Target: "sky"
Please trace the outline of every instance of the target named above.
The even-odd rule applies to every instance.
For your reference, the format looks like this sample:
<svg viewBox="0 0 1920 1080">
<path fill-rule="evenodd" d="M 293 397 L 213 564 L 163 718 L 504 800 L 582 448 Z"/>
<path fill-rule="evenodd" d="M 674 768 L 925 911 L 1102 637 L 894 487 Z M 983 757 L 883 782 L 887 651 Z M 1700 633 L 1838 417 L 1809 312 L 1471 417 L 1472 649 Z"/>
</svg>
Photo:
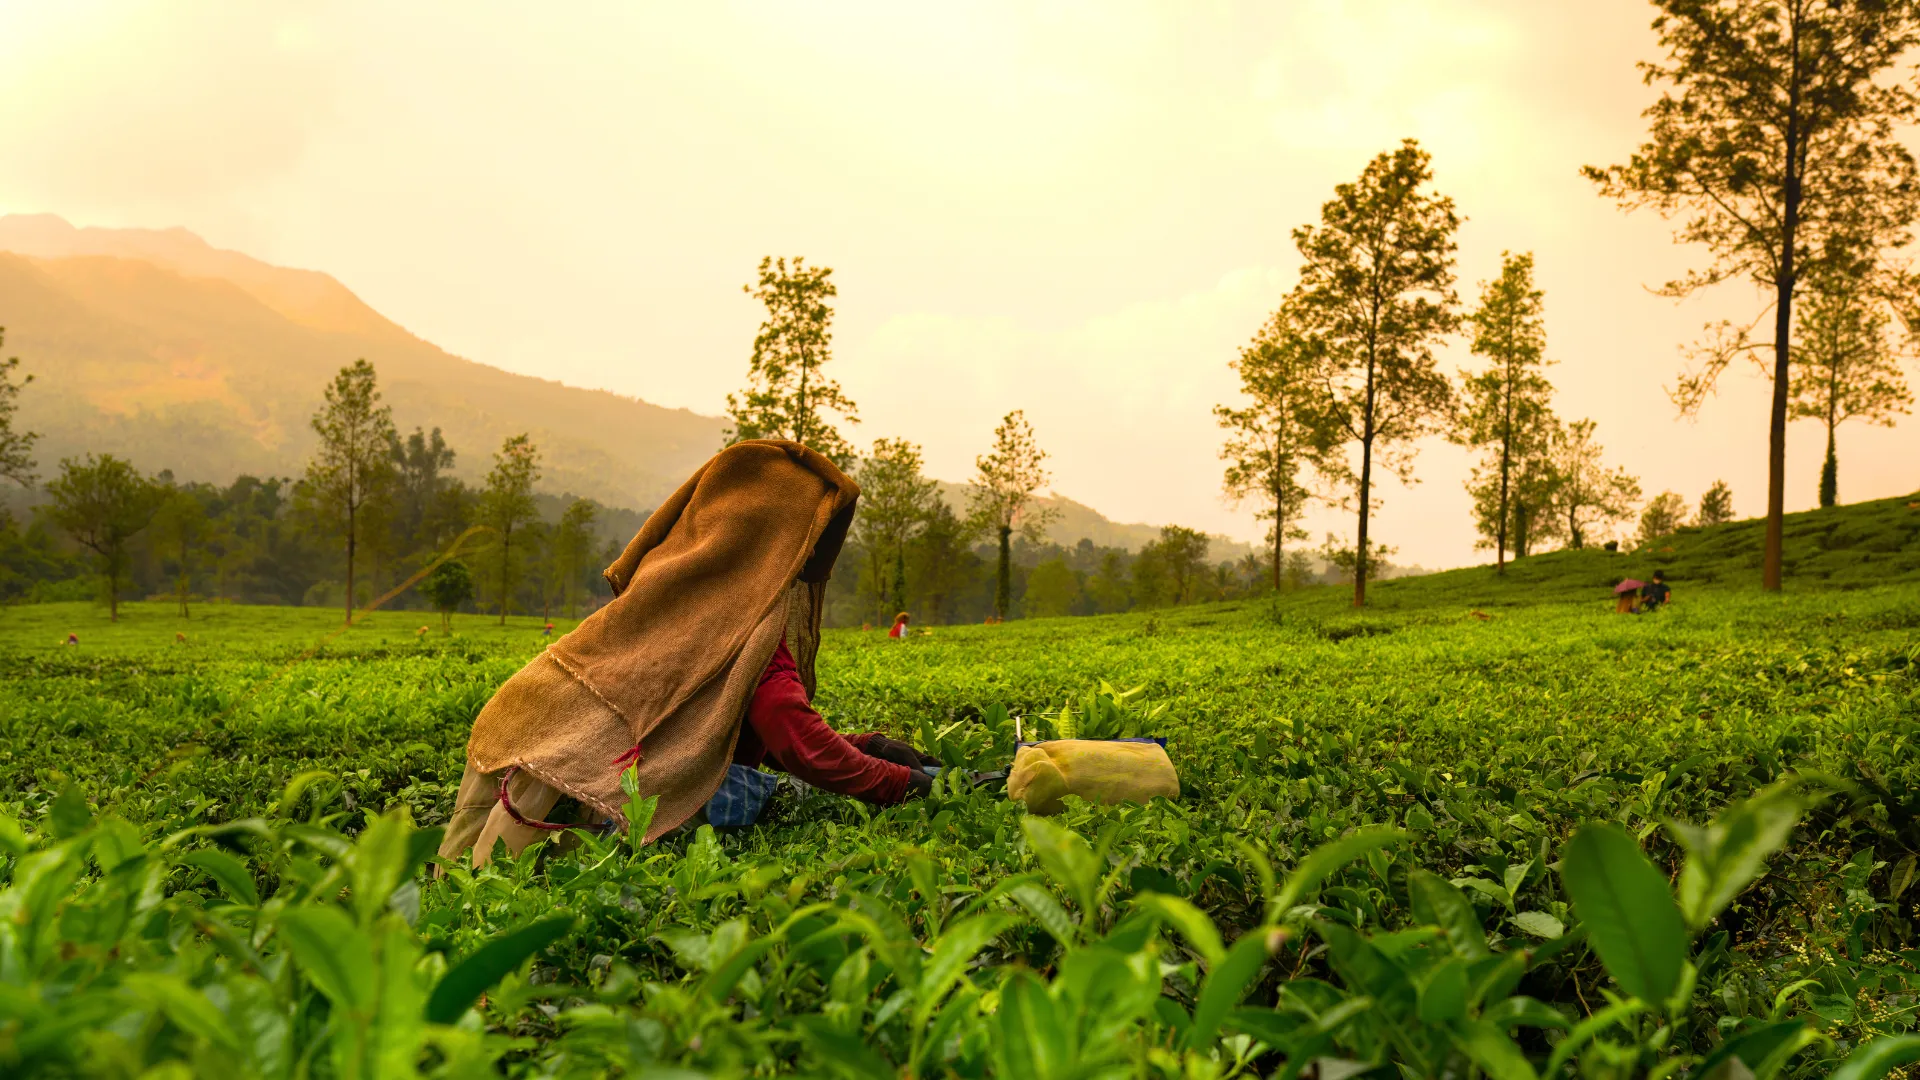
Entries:
<svg viewBox="0 0 1920 1080">
<path fill-rule="evenodd" d="M 931 474 L 962 481 L 1003 413 L 1023 408 L 1052 459 L 1053 489 L 1120 520 L 1183 524 L 1254 541 L 1264 528 L 1221 497 L 1215 404 L 1238 400 L 1229 363 L 1297 278 L 1291 233 L 1374 156 L 1414 137 L 1432 153 L 1436 185 L 1460 210 L 1459 294 L 1471 304 L 1507 250 L 1535 252 L 1561 415 L 1593 418 L 1614 463 L 1691 501 L 1724 478 L 1742 516 L 1765 508 L 1766 382 L 1737 372 L 1696 421 L 1678 419 L 1665 394 L 1705 322 L 1754 314 L 1762 302 L 1743 284 L 1677 303 L 1649 291 L 1705 258 L 1671 240 L 1674 224 L 1606 202 L 1577 169 L 1623 160 L 1645 136 L 1639 113 L 1654 98 L 1634 64 L 1657 58 L 1648 5 L 1452 0 L 884 3 L 465 3 L 250 5 L 174 0 L 0 1 L 0 212 L 54 212 L 79 225 L 187 227 L 212 242 L 282 265 L 326 270 L 412 332 L 475 361 L 715 415 L 742 384 L 760 311 L 743 290 L 763 255 L 798 255 L 833 268 L 838 290 L 832 370 L 861 411 L 855 441 L 901 436 L 922 444 Z M 1413 486 L 1386 481 L 1372 532 L 1407 562 L 1437 568 L 1483 561 L 1468 512 L 1469 452 L 1434 438 L 1421 445 Z M 1920 485 L 1920 423 L 1841 431 L 1841 492 L 1846 501 L 1908 493 Z M 1814 505 L 1823 433 L 1801 421 L 1789 439 L 1788 509 Z M 1315 538 L 1354 532 L 1351 512 L 1321 506 L 1308 520 Z M 1458 337 L 1441 350 L 1447 369 L 1477 364 Z"/>
</svg>

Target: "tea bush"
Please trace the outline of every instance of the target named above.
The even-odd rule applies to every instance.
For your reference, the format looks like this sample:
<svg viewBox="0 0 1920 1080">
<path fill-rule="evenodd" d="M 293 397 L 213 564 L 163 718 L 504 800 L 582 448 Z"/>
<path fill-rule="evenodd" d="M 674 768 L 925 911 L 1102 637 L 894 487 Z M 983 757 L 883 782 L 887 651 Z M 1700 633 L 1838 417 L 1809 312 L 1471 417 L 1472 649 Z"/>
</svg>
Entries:
<svg viewBox="0 0 1920 1080">
<path fill-rule="evenodd" d="M 330 612 L 220 606 L 181 624 L 161 606 L 133 605 L 114 627 L 83 605 L 7 609 L 0 662 L 0 1071 L 21 1076 L 772 1075 L 858 1076 L 1739 1076 L 1884 1075 L 1918 1056 L 1913 883 L 1920 844 L 1920 654 L 1913 583 L 1780 596 L 1678 585 L 1678 604 L 1650 618 L 1616 618 L 1602 600 L 1460 603 L 1478 585 L 1415 580 L 1384 585 L 1379 609 L 1355 616 L 1327 589 L 1285 599 L 1116 617 L 942 629 L 904 642 L 835 631 L 821 654 L 821 708 L 838 727 L 915 737 L 955 766 L 1003 763 L 1020 723 L 1166 736 L 1183 798 L 1033 819 L 999 796 L 943 781 L 932 799 L 882 811 L 817 794 L 744 833 L 698 833 L 636 849 L 624 835 L 591 836 L 475 870 L 427 867 L 458 779 L 467 727 L 491 691 L 545 642 L 530 620 L 418 635 L 415 617 L 382 614 L 325 642 Z"/>
</svg>

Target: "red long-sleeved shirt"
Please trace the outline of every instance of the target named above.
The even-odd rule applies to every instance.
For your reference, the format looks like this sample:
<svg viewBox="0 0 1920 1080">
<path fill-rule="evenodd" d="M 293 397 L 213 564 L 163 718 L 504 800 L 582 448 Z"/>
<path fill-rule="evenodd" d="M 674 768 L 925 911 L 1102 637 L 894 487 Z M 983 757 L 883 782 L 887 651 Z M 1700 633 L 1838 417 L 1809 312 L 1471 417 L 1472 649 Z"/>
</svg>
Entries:
<svg viewBox="0 0 1920 1080">
<path fill-rule="evenodd" d="M 769 758 L 774 766 L 813 786 L 879 805 L 901 803 L 908 788 L 909 769 L 863 753 L 865 745 L 877 732 L 844 737 L 831 729 L 811 706 L 791 655 L 782 642 L 762 676 L 737 741 L 733 762 L 755 768 Z"/>
</svg>

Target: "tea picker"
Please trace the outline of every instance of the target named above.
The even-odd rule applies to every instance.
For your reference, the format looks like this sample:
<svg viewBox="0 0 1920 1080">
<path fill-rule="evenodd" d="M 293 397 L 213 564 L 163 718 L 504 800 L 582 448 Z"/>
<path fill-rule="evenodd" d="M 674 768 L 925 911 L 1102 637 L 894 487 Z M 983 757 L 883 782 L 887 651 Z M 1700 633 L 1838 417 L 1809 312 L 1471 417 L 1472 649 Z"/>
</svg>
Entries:
<svg viewBox="0 0 1920 1080">
<path fill-rule="evenodd" d="M 937 759 L 876 733 L 843 738 L 811 708 L 825 586 L 855 512 L 859 487 L 825 457 L 795 442 L 750 439 L 719 452 L 656 509 L 604 575 L 615 596 L 504 683 L 474 721 L 461 785 L 440 854 L 485 863 L 498 843 L 515 855 L 540 836 L 572 828 L 625 827 L 625 774 L 641 798 L 658 797 L 645 837 L 649 842 L 686 824 L 738 825 L 756 820 L 779 781 L 758 767 L 768 763 L 810 786 L 885 806 L 928 793 Z"/>
</svg>

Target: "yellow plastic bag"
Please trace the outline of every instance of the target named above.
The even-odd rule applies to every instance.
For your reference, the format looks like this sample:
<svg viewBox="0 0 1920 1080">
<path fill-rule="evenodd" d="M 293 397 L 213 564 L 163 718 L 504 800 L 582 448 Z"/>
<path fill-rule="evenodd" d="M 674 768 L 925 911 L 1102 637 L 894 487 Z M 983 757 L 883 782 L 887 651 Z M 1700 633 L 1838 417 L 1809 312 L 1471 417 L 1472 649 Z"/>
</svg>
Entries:
<svg viewBox="0 0 1920 1080">
<path fill-rule="evenodd" d="M 1130 742 L 1091 740 L 1059 740 L 1022 747 L 1017 752 L 1005 787 L 1009 798 L 1025 801 L 1029 812 L 1049 816 L 1063 809 L 1063 797 L 1072 794 L 1095 803 L 1108 804 L 1130 801 L 1144 804 L 1156 795 L 1178 800 L 1180 789 L 1176 772 L 1163 747 L 1153 742 Z"/>
</svg>

